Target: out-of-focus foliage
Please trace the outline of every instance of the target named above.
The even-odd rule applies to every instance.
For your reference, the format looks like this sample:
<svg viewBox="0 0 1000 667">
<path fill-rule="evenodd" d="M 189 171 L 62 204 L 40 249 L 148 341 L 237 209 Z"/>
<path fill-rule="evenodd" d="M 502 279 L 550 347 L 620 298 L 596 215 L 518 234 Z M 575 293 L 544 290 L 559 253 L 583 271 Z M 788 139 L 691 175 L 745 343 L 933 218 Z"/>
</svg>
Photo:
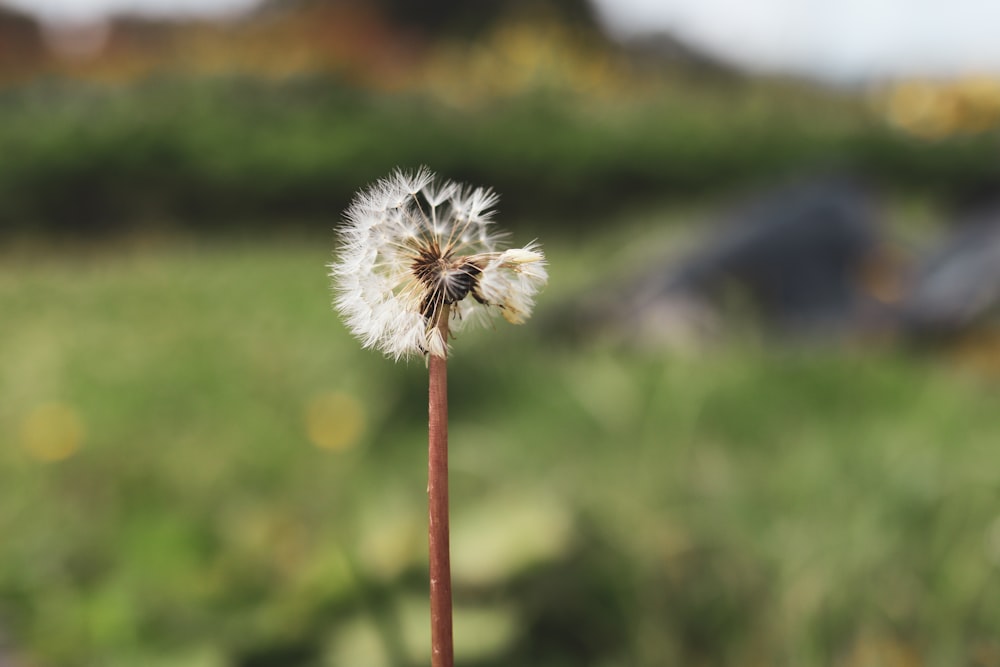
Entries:
<svg viewBox="0 0 1000 667">
<path fill-rule="evenodd" d="M 885 352 L 767 353 L 753 347 L 718 348 L 699 358 L 553 346 L 537 328 L 499 326 L 468 333 L 458 342 L 452 365 L 452 488 L 458 655 L 463 665 L 504 665 L 993 664 L 998 654 L 1000 534 L 996 477 L 1000 420 L 991 386 L 932 363 Z M 206 666 L 416 665 L 425 661 L 425 371 L 421 364 L 395 365 L 359 349 L 327 307 L 326 242 L 127 246 L 71 255 L 40 253 L 4 257 L 0 267 L 0 478 L 0 535 L 0 622 L 11 645 L 32 664 Z M 608 235 L 591 245 L 546 238 L 554 278 L 538 313 L 585 283 L 608 256 Z"/>
<path fill-rule="evenodd" d="M 586 0 L 549 0 L 545 1 L 491 0 L 471 4 L 446 0 L 415 4 L 401 1 L 357 2 L 350 0 L 280 0 L 264 2 L 245 15 L 223 19 L 188 19 L 160 20 L 122 14 L 83 24 L 71 22 L 43 23 L 0 5 L 0 85 L 46 77 L 65 77 L 82 80 L 123 83 L 165 72 L 190 76 L 238 74 L 267 78 L 335 72 L 365 87 L 378 90 L 421 87 L 424 65 L 445 42 L 468 46 L 502 30 L 510 23 L 555 26 L 586 41 L 588 50 L 608 56 L 615 50 L 597 23 Z"/>
<path fill-rule="evenodd" d="M 243 226 L 291 216 L 320 216 L 326 226 L 358 186 L 399 166 L 429 165 L 452 178 L 491 184 L 505 194 L 504 211 L 518 213 L 528 209 L 583 226 L 636 201 L 730 188 L 817 165 L 845 167 L 884 183 L 919 187 L 929 192 L 951 193 L 997 180 L 1000 171 L 993 134 L 929 144 L 900 134 L 872 119 L 858 103 L 828 94 L 769 86 L 737 90 L 689 87 L 632 103 L 615 99 L 580 104 L 555 90 L 496 100 L 472 111 L 450 108 L 421 95 L 372 96 L 322 77 L 269 85 L 248 79 L 202 80 L 153 80 L 129 89 L 40 84 L 0 92 L 0 223 L 6 231 L 64 230 L 84 234 L 127 226 L 142 220 L 201 227 L 237 221 Z"/>
<path fill-rule="evenodd" d="M 407 3 L 359 3 L 334 0 L 293 0 L 269 2 L 234 21 L 157 21 L 120 17 L 92 26 L 43 26 L 10 11 L 0 17 L 0 231 L 93 234 L 143 225 L 214 228 L 234 223 L 265 226 L 292 217 L 328 222 L 359 186 L 396 168 L 427 164 L 450 177 L 493 186 L 504 193 L 506 213 L 532 211 L 579 229 L 641 202 L 731 190 L 797 171 L 833 166 L 886 186 L 917 187 L 931 194 L 953 195 L 995 187 L 1000 180 L 996 135 L 995 91 L 983 82 L 940 94 L 925 86 L 902 86 L 874 99 L 852 91 L 822 90 L 802 83 L 752 79 L 666 38 L 642 48 L 612 43 L 578 0 L 535 4 L 502 0 L 473 6 L 444 0 L 422 8 L 424 21 L 415 21 Z"/>
<path fill-rule="evenodd" d="M 886 114 L 892 123 L 913 134 L 930 139 L 935 139 L 962 134 L 976 134 L 1000 126 L 1000 81 L 994 78 L 979 76 L 946 83 L 938 83 L 915 81 L 902 82 L 892 86 L 884 93 Z"/>
<path fill-rule="evenodd" d="M 380 0 L 376 3 L 392 21 L 410 27 L 416 26 L 431 34 L 448 34 L 466 38 L 479 36 L 512 15 L 541 12 L 550 16 L 557 16 L 562 23 L 596 33 L 600 30 L 592 4 L 587 0 L 485 0 L 472 4 L 458 0 L 430 0 L 417 4 L 403 0 Z M 272 5 L 293 4 L 302 0 L 271 0 Z M 329 0 L 305 0 L 318 4 L 337 2 Z"/>
</svg>

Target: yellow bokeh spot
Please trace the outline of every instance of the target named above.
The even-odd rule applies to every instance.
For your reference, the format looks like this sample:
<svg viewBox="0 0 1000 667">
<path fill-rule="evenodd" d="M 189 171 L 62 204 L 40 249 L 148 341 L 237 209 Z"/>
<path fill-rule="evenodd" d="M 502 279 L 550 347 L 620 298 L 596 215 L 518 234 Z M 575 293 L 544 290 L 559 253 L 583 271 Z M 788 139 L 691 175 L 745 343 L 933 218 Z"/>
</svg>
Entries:
<svg viewBox="0 0 1000 667">
<path fill-rule="evenodd" d="M 80 448 L 84 434 L 83 423 L 77 411 L 71 406 L 61 403 L 48 403 L 37 406 L 27 414 L 21 422 L 20 435 L 22 446 L 31 457 L 43 462 L 55 462 L 63 460 L 71 456 Z"/>
<path fill-rule="evenodd" d="M 319 395 L 311 399 L 305 407 L 305 425 L 309 440 L 316 446 L 322 449 L 341 451 L 354 447 L 358 442 L 365 428 L 365 419 L 364 410 L 360 402 L 353 396 L 343 392 L 332 392 Z"/>
</svg>

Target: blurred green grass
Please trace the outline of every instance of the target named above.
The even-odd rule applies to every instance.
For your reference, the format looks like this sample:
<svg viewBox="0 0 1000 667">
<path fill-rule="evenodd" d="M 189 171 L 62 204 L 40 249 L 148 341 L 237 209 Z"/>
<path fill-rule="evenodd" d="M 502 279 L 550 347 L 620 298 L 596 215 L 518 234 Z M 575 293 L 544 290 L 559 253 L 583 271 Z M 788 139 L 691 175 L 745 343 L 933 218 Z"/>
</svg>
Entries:
<svg viewBox="0 0 1000 667">
<path fill-rule="evenodd" d="M 722 347 L 694 356 L 619 350 L 596 343 L 572 348 L 541 335 L 538 325 L 513 328 L 499 322 L 496 329 L 465 333 L 459 341 L 451 368 L 451 439 L 458 653 L 464 665 L 1000 665 L 1000 487 L 997 482 L 999 424 L 995 388 L 929 360 L 885 350 L 769 352 L 753 345 Z M 421 362 L 395 365 L 357 347 L 331 312 L 325 268 L 332 244 L 325 238 L 244 241 L 219 239 L 6 254 L 0 264 L 0 478 L 0 630 L 29 664 L 206 666 L 418 665 L 425 663 L 425 371 Z M 584 284 L 606 245 L 547 238 L 553 284 L 538 306 L 541 314 Z"/>
</svg>

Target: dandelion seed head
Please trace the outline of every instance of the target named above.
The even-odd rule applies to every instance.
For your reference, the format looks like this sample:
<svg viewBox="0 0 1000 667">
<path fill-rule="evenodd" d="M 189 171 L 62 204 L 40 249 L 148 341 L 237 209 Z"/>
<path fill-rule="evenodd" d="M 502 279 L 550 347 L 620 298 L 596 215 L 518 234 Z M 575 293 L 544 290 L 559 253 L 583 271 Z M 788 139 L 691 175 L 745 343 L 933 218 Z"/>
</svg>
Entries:
<svg viewBox="0 0 1000 667">
<path fill-rule="evenodd" d="M 418 354 L 447 355 L 448 345 L 438 325 L 447 312 L 449 330 L 455 333 L 471 322 L 482 322 L 499 313 L 511 323 L 522 323 L 532 312 L 535 296 L 547 281 L 544 256 L 536 242 L 519 249 L 500 249 L 504 234 L 494 229 L 492 217 L 499 196 L 488 188 L 472 188 L 449 181 L 438 183 L 434 174 L 424 167 L 413 173 L 398 171 L 358 193 L 343 215 L 336 261 L 329 266 L 335 294 L 334 305 L 351 331 L 366 348 L 376 348 L 396 360 Z"/>
</svg>

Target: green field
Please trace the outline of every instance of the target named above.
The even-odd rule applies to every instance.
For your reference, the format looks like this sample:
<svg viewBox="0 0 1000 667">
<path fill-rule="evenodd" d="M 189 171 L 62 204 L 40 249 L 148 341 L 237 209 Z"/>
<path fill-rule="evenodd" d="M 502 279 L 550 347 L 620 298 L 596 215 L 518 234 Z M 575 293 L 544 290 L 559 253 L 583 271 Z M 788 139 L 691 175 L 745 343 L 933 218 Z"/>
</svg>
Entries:
<svg viewBox="0 0 1000 667">
<path fill-rule="evenodd" d="M 533 322 L 517 329 L 501 322 L 494 329 L 466 333 L 458 342 L 451 367 L 452 503 L 458 661 L 463 666 L 613 667 L 679 665 L 1000 665 L 1000 419 L 994 388 L 932 360 L 889 351 L 778 352 L 755 345 L 728 345 L 689 355 L 630 351 L 596 343 L 564 344 Z M 331 311 L 325 269 L 332 241 L 320 237 L 294 240 L 152 240 L 99 248 L 5 250 L 0 262 L 0 637 L 11 653 L 38 667 L 413 666 L 426 664 L 425 558 L 426 372 L 423 363 L 395 364 L 360 349 Z M 553 277 L 537 308 L 540 316 L 569 299 L 606 246 L 546 239 Z"/>
</svg>

